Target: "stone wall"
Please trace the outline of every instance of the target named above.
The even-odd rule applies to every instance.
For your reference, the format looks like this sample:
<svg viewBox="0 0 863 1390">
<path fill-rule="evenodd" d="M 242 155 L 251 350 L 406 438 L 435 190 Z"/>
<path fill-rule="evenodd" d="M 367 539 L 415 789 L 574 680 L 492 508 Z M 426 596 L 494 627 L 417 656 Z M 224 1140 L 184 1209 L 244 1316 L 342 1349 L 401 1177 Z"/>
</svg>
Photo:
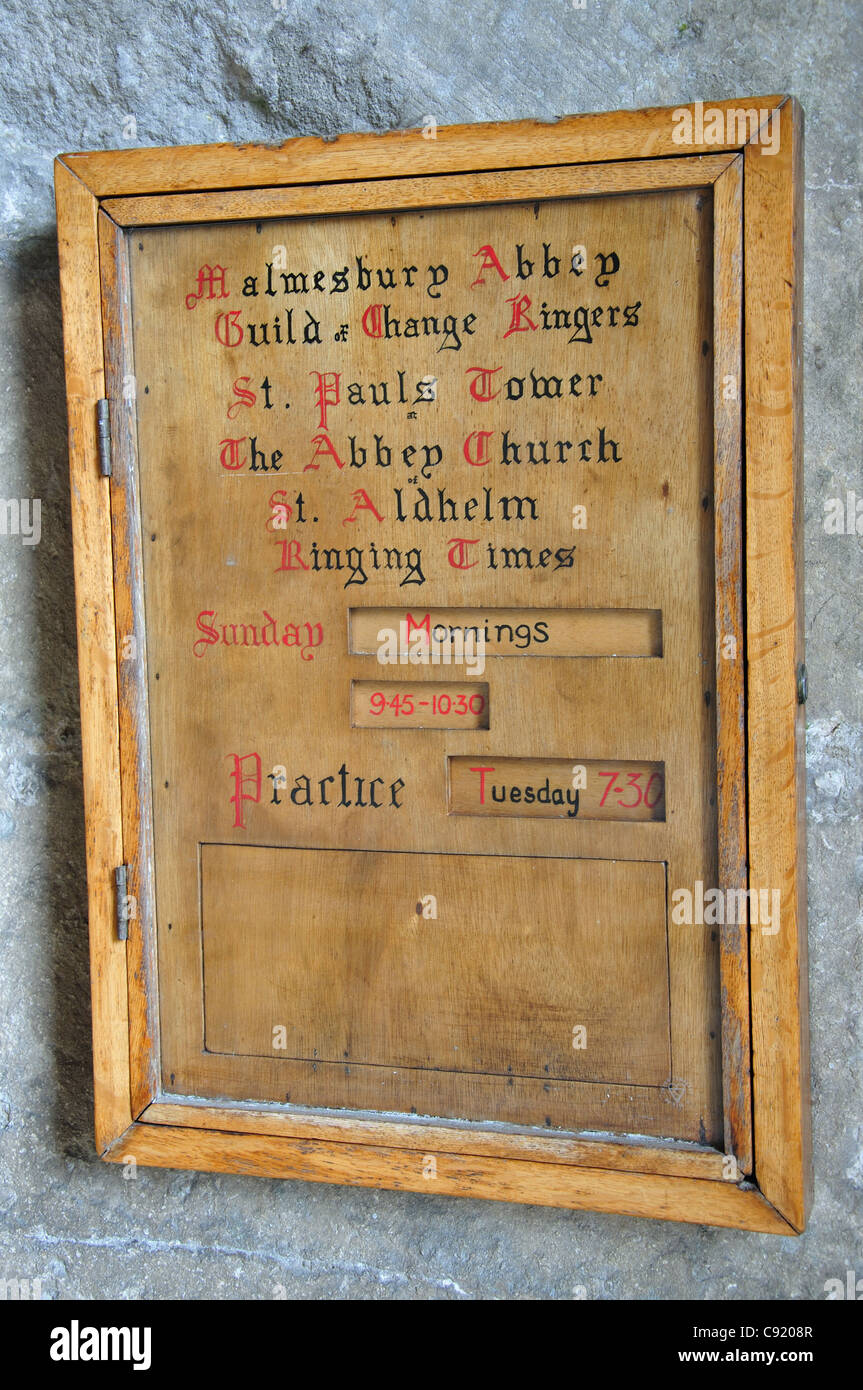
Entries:
<svg viewBox="0 0 863 1390">
<path fill-rule="evenodd" d="M 0 931 L 4 1001 L 0 1077 L 0 1278 L 40 1279 L 46 1297 L 266 1298 L 823 1298 L 824 1280 L 862 1269 L 863 1127 L 860 1012 L 861 772 L 860 536 L 825 529 L 829 500 L 863 494 L 860 461 L 860 11 L 850 0 L 650 3 L 639 0 L 409 0 L 377 5 L 348 0 L 249 0 L 247 5 L 7 0 L 0 15 L 2 222 L 0 229 L 0 496 L 41 500 L 41 539 L 0 534 Z M 805 358 L 810 910 L 816 1202 L 809 1231 L 797 1241 L 540 1208 L 292 1183 L 142 1169 L 134 1182 L 94 1154 L 82 794 L 60 314 L 51 158 L 62 151 L 231 140 L 281 142 L 286 136 L 528 117 L 778 93 L 798 95 L 807 117 Z"/>
</svg>

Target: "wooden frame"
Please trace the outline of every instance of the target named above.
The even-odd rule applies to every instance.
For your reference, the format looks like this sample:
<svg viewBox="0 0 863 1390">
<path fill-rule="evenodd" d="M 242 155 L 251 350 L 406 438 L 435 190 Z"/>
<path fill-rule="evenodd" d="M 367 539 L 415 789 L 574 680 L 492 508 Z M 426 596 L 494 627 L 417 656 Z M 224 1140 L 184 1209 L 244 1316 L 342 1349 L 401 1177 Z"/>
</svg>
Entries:
<svg viewBox="0 0 863 1390">
<path fill-rule="evenodd" d="M 792 97 L 770 97 L 714 104 L 711 111 L 759 110 L 779 128 L 778 148 L 734 141 L 692 141 L 681 151 L 670 109 L 565 118 L 558 122 L 441 128 L 433 141 L 415 132 L 288 140 L 281 148 L 224 146 L 66 154 L 55 165 L 68 399 L 88 870 L 97 1150 L 106 1159 L 428 1192 L 423 1159 L 436 1156 L 435 1191 L 795 1234 L 805 1227 L 810 1188 L 802 706 L 798 694 L 802 649 L 801 204 L 802 114 Z M 725 1151 L 690 1143 L 546 1136 L 450 1123 L 286 1111 L 282 1107 L 162 1097 L 158 1079 L 158 1027 L 153 1004 L 154 948 L 146 909 L 130 926 L 127 943 L 116 939 L 114 869 L 123 862 L 135 868 L 129 891 L 145 905 L 151 893 L 152 857 L 147 811 L 144 694 L 118 660 L 118 636 L 135 629 L 136 499 L 130 478 L 109 484 L 97 462 L 96 401 L 117 397 L 125 366 L 109 326 L 129 313 L 122 230 L 131 226 L 297 214 L 550 197 L 557 192 L 609 193 L 712 185 L 715 216 L 714 312 L 724 350 L 715 361 L 717 628 L 747 652 L 745 676 L 724 675 L 717 692 L 721 882 L 755 889 L 780 887 L 782 927 L 775 935 L 726 925 L 721 942 Z M 127 414 L 112 412 L 114 448 L 123 453 Z M 742 372 L 744 388 L 730 406 L 722 383 Z"/>
</svg>

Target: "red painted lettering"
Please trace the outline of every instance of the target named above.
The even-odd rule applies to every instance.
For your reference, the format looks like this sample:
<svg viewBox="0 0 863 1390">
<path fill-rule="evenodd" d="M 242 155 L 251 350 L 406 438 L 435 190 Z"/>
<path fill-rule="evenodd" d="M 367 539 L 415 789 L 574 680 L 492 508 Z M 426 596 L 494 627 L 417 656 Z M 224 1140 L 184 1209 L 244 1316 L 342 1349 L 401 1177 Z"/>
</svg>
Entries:
<svg viewBox="0 0 863 1390">
<path fill-rule="evenodd" d="M 234 394 L 237 398 L 227 409 L 227 418 L 234 419 L 238 411 L 243 406 L 251 408 L 256 403 L 256 396 L 254 392 L 241 385 L 241 383 L 247 383 L 252 379 L 248 376 L 242 376 L 235 380 L 232 387 Z"/>
<path fill-rule="evenodd" d="M 329 405 L 337 405 L 340 401 L 340 374 L 333 372 L 322 373 L 313 371 L 308 374 L 317 378 L 317 385 L 314 392 L 315 400 L 319 410 L 319 427 L 326 431 L 328 427 L 327 422 L 327 410 Z"/>
<path fill-rule="evenodd" d="M 355 521 L 358 511 L 367 510 L 371 512 L 380 523 L 383 519 L 382 515 L 378 512 L 365 490 L 360 488 L 356 490 L 351 494 L 354 500 L 354 506 L 351 514 L 342 520 L 342 525 Z"/>
<path fill-rule="evenodd" d="M 494 436 L 495 431 L 474 431 L 466 439 L 463 446 L 464 457 L 473 466 L 486 466 L 490 461 L 488 441 Z"/>
<path fill-rule="evenodd" d="M 531 301 L 528 295 L 524 294 L 506 300 L 513 305 L 511 325 L 503 336 L 506 338 L 515 332 L 536 330 L 537 326 L 527 315 L 526 310 L 531 307 Z"/>
<path fill-rule="evenodd" d="M 487 269 L 494 269 L 505 283 L 510 277 L 504 271 L 494 250 L 490 245 L 483 245 L 477 252 L 473 253 L 474 258 L 482 255 L 483 259 L 476 279 L 471 284 L 470 288 L 486 283 L 482 272 Z"/>
<path fill-rule="evenodd" d="M 204 264 L 197 272 L 197 292 L 192 292 L 186 296 L 185 301 L 186 308 L 190 310 L 194 308 L 207 291 L 206 297 L 210 300 L 229 298 L 230 296 L 226 289 L 225 280 L 226 268 L 219 266 L 212 267 Z"/>
<path fill-rule="evenodd" d="M 243 803 L 248 801 L 259 805 L 261 792 L 261 760 L 257 752 L 245 755 L 227 755 L 233 762 L 234 766 L 231 776 L 234 783 L 234 795 L 229 799 L 235 808 L 234 828 L 246 828 L 243 812 Z M 243 765 L 247 760 L 252 762 L 254 771 L 247 773 L 243 773 Z M 248 782 L 254 787 L 251 793 L 243 790 Z"/>
<path fill-rule="evenodd" d="M 233 310 L 217 315 L 215 322 L 215 336 L 220 344 L 227 347 L 236 347 L 243 341 L 244 331 L 239 321 L 240 310 Z"/>
<path fill-rule="evenodd" d="M 312 456 L 312 460 L 321 455 L 326 455 L 333 458 L 339 470 L 343 469 L 344 464 L 341 460 L 335 447 L 327 434 L 322 433 L 313 437 L 312 442 L 316 447 Z M 320 466 L 311 460 L 305 467 L 303 471 L 316 471 Z"/>
<path fill-rule="evenodd" d="M 476 400 L 482 402 L 487 402 L 499 395 L 499 390 L 491 391 L 493 375 L 502 370 L 502 366 L 494 369 L 480 367 L 472 367 L 465 370 L 468 372 L 477 374 L 469 384 L 470 395 Z"/>
<path fill-rule="evenodd" d="M 457 538 L 449 543 L 448 561 L 452 567 L 463 570 L 474 567 L 479 562 L 475 560 L 468 562 L 467 558 L 468 552 L 466 547 L 477 545 L 479 541 Z"/>
<path fill-rule="evenodd" d="M 487 773 L 493 773 L 496 769 L 492 766 L 482 766 L 478 767 L 471 767 L 469 770 L 480 774 L 480 804 L 485 805 L 485 777 Z"/>
<path fill-rule="evenodd" d="M 222 447 L 220 457 L 221 466 L 228 471 L 237 471 L 245 465 L 247 456 L 239 457 L 239 448 L 246 441 L 246 436 L 235 439 L 223 439 L 220 443 Z"/>
</svg>

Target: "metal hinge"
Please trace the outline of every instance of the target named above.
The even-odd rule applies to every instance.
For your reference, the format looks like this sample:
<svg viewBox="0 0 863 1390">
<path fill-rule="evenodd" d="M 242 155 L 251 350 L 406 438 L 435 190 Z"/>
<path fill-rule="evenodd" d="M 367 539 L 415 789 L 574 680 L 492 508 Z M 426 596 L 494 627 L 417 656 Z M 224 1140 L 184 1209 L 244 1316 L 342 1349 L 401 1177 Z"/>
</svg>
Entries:
<svg viewBox="0 0 863 1390">
<path fill-rule="evenodd" d="M 104 398 L 96 401 L 98 454 L 101 475 L 109 477 L 112 475 L 111 442 L 110 433 L 110 412 L 109 401 Z"/>
<path fill-rule="evenodd" d="M 116 901 L 116 923 L 117 939 L 122 942 L 128 940 L 129 905 L 127 891 L 127 883 L 129 868 L 125 863 L 115 869 Z"/>
</svg>

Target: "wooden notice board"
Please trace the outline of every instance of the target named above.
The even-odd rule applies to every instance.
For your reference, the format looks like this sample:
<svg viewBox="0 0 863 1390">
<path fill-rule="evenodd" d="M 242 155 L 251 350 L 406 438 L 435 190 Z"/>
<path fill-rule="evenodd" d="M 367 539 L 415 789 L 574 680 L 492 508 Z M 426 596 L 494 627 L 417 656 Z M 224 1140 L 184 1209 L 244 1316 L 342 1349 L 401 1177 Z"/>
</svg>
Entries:
<svg viewBox="0 0 863 1390">
<path fill-rule="evenodd" d="M 701 110 L 653 111 L 257 146 L 67 154 L 56 165 L 72 469 L 93 979 L 97 1146 L 106 1159 L 480 1196 L 794 1233 L 805 1225 L 808 1179 L 805 909 L 802 848 L 799 330 L 801 115 L 793 99 L 773 97 Z"/>
</svg>

